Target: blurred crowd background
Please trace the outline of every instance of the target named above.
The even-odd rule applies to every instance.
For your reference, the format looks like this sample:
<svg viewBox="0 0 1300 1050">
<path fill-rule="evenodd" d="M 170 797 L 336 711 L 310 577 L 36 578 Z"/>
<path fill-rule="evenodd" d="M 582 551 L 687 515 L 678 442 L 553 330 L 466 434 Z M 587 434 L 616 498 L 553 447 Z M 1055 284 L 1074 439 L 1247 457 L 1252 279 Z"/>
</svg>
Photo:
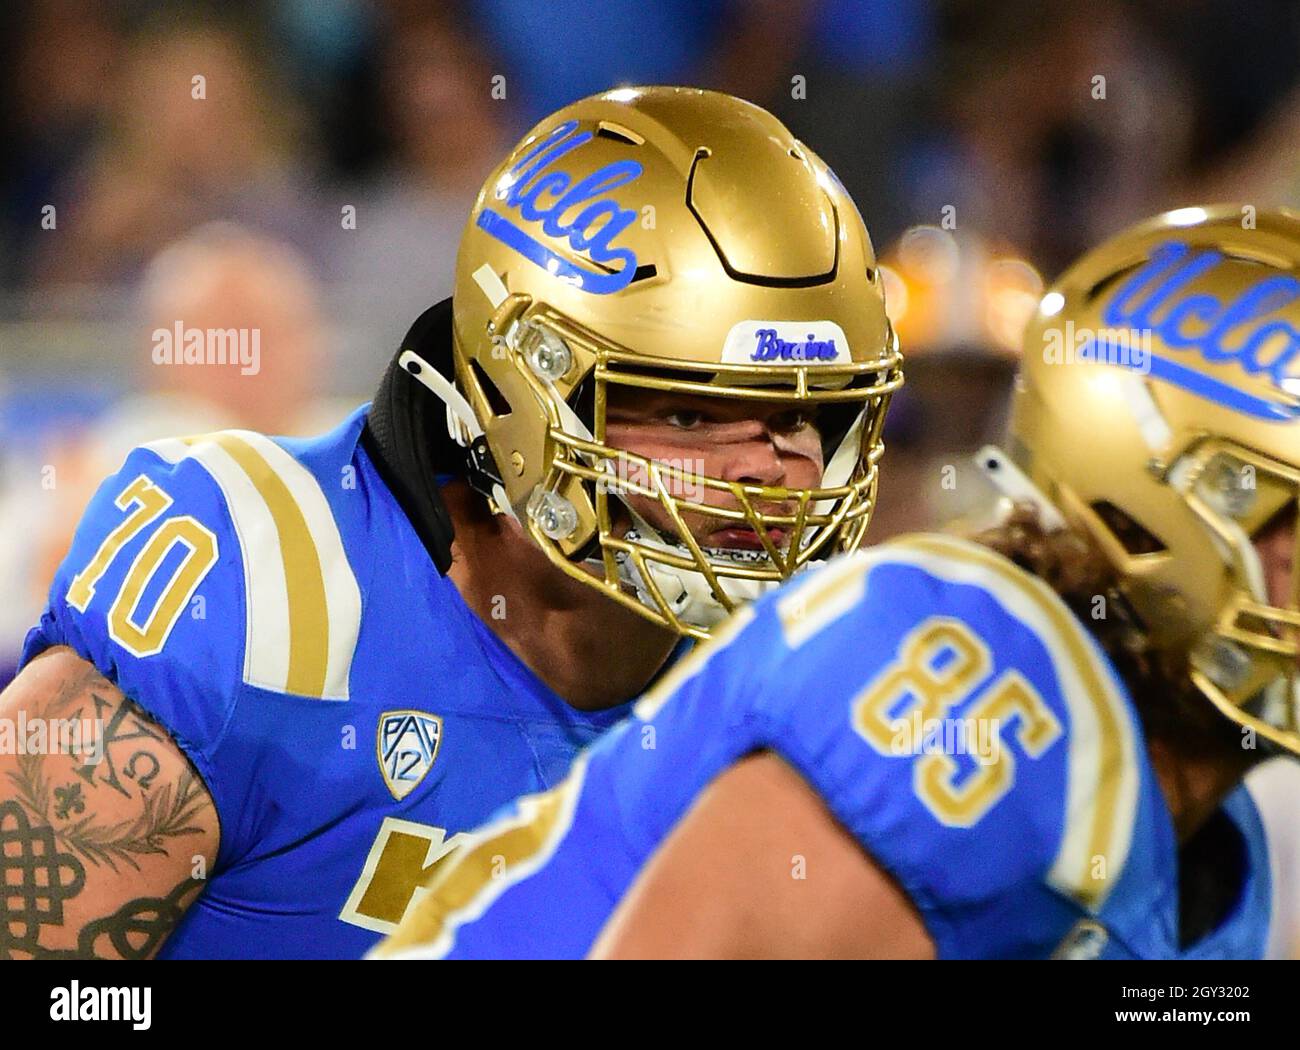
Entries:
<svg viewBox="0 0 1300 1050">
<path fill-rule="evenodd" d="M 908 385 L 894 407 L 875 539 L 961 513 L 962 485 L 940 484 L 945 465 L 960 477 L 969 454 L 997 433 L 1014 367 L 1019 326 L 1050 278 L 1078 251 L 1135 219 L 1169 207 L 1231 198 L 1261 206 L 1297 200 L 1300 183 L 1300 8 L 1291 0 L 277 0 L 174 3 L 90 0 L 12 0 L 0 7 L 0 569 L 0 684 L 91 491 L 133 444 L 172 433 L 236 426 L 284 434 L 323 430 L 369 394 L 412 318 L 450 292 L 456 241 L 478 184 L 509 144 L 546 112 L 586 94 L 629 83 L 681 83 L 727 90 L 769 107 L 831 164 L 858 202 L 887 268 L 889 302 L 908 354 Z M 262 370 L 255 377 L 224 366 L 173 368 L 153 364 L 151 332 L 182 319 L 187 326 L 260 329 Z"/>
</svg>

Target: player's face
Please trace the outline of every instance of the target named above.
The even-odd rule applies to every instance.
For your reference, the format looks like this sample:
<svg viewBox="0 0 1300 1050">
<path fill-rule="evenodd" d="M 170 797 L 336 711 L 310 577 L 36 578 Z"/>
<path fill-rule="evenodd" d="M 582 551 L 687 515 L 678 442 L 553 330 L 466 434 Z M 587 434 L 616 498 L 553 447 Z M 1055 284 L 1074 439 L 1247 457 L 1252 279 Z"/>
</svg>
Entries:
<svg viewBox="0 0 1300 1050">
<path fill-rule="evenodd" d="M 823 453 L 815 406 L 797 407 L 778 402 L 739 402 L 733 399 L 615 387 L 610 390 L 606 418 L 606 444 L 668 464 L 694 477 L 704 476 L 749 484 L 790 488 L 816 488 L 823 474 Z M 708 548 L 762 548 L 758 537 L 749 526 L 731 527 L 705 514 L 686 512 L 682 518 L 696 541 Z M 729 493 L 693 485 L 684 479 L 668 480 L 670 494 L 698 503 L 733 509 L 739 505 Z M 664 507 L 656 499 L 632 494 L 626 498 L 638 513 L 665 536 L 678 532 Z M 756 511 L 771 513 L 793 513 L 795 503 L 756 505 Z M 770 530 L 769 537 L 779 547 L 786 542 L 781 530 Z"/>
<path fill-rule="evenodd" d="M 1291 507 L 1287 512 L 1277 516 L 1256 535 L 1254 543 L 1260 558 L 1269 603 L 1276 606 L 1285 607 L 1291 602 L 1297 519 L 1295 508 Z"/>
</svg>

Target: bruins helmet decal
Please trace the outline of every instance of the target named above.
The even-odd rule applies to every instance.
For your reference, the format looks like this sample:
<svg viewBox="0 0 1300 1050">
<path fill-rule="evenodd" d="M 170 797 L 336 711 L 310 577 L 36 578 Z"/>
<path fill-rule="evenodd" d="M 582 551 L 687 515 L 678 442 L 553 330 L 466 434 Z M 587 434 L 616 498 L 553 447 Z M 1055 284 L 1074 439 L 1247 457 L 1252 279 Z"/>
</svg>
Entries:
<svg viewBox="0 0 1300 1050">
<path fill-rule="evenodd" d="M 489 177 L 476 202 L 460 245 L 453 301 L 454 387 L 409 351 L 402 364 L 448 403 L 449 425 L 483 469 L 494 510 L 515 517 L 556 566 L 664 626 L 700 639 L 734 607 L 819 559 L 860 544 L 874 502 L 884 413 L 903 375 L 870 239 L 854 204 L 826 166 L 765 110 L 723 94 L 689 88 L 626 88 L 577 102 L 539 123 Z M 606 442 L 606 400 L 612 390 L 667 391 L 818 409 L 825 471 L 818 488 L 781 488 L 703 476 L 684 465 L 649 459 Z M 703 547 L 682 520 L 688 514 L 757 533 L 761 550 Z M 653 500 L 658 529 L 632 507 Z"/>
<path fill-rule="evenodd" d="M 1255 539 L 1300 507 L 1300 215 L 1220 205 L 1172 211 L 1120 234 L 1081 258 L 1045 295 L 1025 335 L 1023 362 L 1014 397 L 1008 451 L 1021 490 L 1038 493 L 1053 512 L 1089 534 L 1119 573 L 1122 592 L 1139 620 L 1144 640 L 1153 649 L 1185 656 L 1192 681 L 1224 714 L 1275 744 L 1300 753 L 1297 662 L 1300 657 L 1300 587 L 1293 572 L 1290 597 L 1282 605 L 1270 600 Z"/>
</svg>

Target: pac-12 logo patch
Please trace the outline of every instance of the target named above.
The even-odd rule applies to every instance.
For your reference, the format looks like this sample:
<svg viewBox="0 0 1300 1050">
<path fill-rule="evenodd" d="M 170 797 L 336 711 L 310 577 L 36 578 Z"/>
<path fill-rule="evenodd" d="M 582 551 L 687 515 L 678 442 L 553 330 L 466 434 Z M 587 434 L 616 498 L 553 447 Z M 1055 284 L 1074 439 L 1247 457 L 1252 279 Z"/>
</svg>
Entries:
<svg viewBox="0 0 1300 1050">
<path fill-rule="evenodd" d="M 387 787 L 396 800 L 401 801 L 421 783 L 436 759 L 442 735 L 442 718 L 415 710 L 384 712 L 379 719 L 377 738 L 378 761 Z"/>
</svg>

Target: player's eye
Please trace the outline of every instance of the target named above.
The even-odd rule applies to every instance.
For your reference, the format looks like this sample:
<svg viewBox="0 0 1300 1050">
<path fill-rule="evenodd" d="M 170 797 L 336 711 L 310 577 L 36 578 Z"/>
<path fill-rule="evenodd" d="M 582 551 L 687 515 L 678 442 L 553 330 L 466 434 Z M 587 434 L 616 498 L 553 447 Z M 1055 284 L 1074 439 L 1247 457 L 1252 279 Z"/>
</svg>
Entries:
<svg viewBox="0 0 1300 1050">
<path fill-rule="evenodd" d="M 705 421 L 704 415 L 700 410 L 686 409 L 678 409 L 667 413 L 664 417 L 665 421 L 677 429 L 688 430 L 695 429 Z"/>
<path fill-rule="evenodd" d="M 804 409 L 796 409 L 780 413 L 770 418 L 769 427 L 772 431 L 780 433 L 796 433 L 815 424 L 815 418 L 813 413 Z"/>
</svg>

